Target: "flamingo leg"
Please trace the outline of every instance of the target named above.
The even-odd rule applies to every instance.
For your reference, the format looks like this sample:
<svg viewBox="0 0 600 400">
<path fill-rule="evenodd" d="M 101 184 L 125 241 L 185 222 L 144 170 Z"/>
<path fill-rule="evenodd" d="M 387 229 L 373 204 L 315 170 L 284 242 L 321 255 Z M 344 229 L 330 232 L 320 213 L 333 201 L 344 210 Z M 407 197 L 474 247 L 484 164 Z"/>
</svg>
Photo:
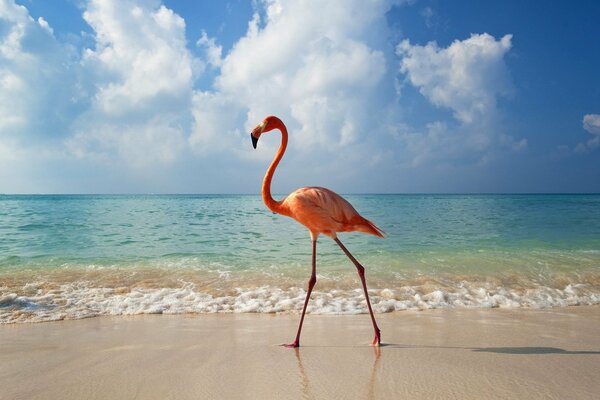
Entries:
<svg viewBox="0 0 600 400">
<path fill-rule="evenodd" d="M 291 348 L 296 348 L 300 346 L 300 336 L 304 318 L 307 306 L 310 299 L 310 296 L 313 288 L 316 283 L 316 240 L 312 240 L 312 271 L 311 276 L 308 282 L 308 288 L 306 298 L 304 304 L 302 313 L 296 337 L 293 343 L 285 344 L 283 346 Z"/>
<path fill-rule="evenodd" d="M 334 240 L 340 247 L 357 268 L 358 274 L 361 280 L 365 296 L 366 301 L 372 322 L 375 334 L 374 339 L 372 343 L 373 346 L 379 346 L 381 342 L 381 333 L 376 322 L 370 301 L 367 288 L 365 277 L 365 269 L 348 250 L 336 236 Z"/>
</svg>

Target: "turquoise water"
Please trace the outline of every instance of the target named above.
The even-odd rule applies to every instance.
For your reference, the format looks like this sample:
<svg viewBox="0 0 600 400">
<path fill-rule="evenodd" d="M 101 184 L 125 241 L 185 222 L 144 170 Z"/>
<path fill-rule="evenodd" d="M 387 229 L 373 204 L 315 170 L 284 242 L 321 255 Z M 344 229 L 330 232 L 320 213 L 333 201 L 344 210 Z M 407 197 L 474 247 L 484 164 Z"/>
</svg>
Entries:
<svg viewBox="0 0 600 400">
<path fill-rule="evenodd" d="M 259 196 L 242 195 L 54 196 L 8 196 L 0 196 L 0 322 L 36 321 L 118 314 L 210 312 L 293 312 L 301 308 L 310 267 L 310 239 L 306 229 L 291 219 L 268 212 Z M 451 307 L 541 307 L 600 303 L 600 195 L 346 195 L 358 211 L 388 233 L 385 239 L 359 233 L 339 234 L 342 241 L 365 266 L 376 312 L 416 308 Z M 318 280 L 309 311 L 324 313 L 358 313 L 366 311 L 355 269 L 329 238 L 321 237 L 318 246 Z"/>
</svg>

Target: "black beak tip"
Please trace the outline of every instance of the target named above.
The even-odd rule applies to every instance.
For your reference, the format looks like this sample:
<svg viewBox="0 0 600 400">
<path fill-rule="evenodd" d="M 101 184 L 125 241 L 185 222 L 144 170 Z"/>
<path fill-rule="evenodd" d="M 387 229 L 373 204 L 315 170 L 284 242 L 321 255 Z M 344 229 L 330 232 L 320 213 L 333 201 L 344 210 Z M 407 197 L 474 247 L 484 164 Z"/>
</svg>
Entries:
<svg viewBox="0 0 600 400">
<path fill-rule="evenodd" d="M 252 141 L 253 148 L 256 149 L 257 146 L 258 138 L 255 137 L 251 134 L 250 134 Z"/>
</svg>

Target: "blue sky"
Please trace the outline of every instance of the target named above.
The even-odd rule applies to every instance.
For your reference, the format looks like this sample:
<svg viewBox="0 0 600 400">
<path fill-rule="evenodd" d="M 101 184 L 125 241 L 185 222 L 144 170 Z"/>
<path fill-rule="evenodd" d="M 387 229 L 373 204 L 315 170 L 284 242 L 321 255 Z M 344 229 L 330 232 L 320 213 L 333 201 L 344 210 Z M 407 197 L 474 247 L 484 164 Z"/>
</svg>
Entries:
<svg viewBox="0 0 600 400">
<path fill-rule="evenodd" d="M 290 130 L 290 144 L 274 180 L 274 192 L 285 193 L 305 185 L 327 186 L 342 193 L 435 192 L 600 192 L 600 5 L 593 1 L 564 2 L 506 1 L 290 1 L 79 0 L 0 0 L 0 193 L 259 193 L 262 177 L 278 145 L 278 134 L 264 135 L 255 151 L 247 133 L 268 114 L 280 115 Z"/>
</svg>

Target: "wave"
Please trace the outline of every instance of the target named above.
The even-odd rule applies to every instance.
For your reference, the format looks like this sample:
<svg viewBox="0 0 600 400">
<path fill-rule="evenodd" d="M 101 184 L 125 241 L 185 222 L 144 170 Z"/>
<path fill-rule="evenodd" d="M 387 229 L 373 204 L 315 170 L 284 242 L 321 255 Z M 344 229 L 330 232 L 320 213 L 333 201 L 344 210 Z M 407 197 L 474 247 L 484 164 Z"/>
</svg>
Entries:
<svg viewBox="0 0 600 400">
<path fill-rule="evenodd" d="M 189 283 L 173 288 L 139 287 L 123 288 L 96 287 L 89 282 L 73 282 L 45 290 L 43 283 L 29 283 L 17 293 L 7 291 L 6 287 L 0 287 L 0 324 L 78 319 L 101 316 L 152 314 L 251 313 L 300 313 L 306 294 L 304 288 L 267 286 L 231 289 L 229 294 L 205 293 L 194 284 Z M 427 285 L 416 285 L 370 290 L 369 294 L 375 312 L 382 313 L 406 310 L 421 310 L 439 308 L 513 308 L 520 307 L 541 308 L 600 304 L 600 287 L 594 284 L 582 283 L 572 283 L 560 288 L 544 286 L 518 287 L 506 287 L 478 282 L 457 281 L 442 288 L 432 288 Z M 368 313 L 362 290 L 331 290 L 313 292 L 308 308 L 308 313 L 321 314 L 355 314 Z"/>
</svg>

